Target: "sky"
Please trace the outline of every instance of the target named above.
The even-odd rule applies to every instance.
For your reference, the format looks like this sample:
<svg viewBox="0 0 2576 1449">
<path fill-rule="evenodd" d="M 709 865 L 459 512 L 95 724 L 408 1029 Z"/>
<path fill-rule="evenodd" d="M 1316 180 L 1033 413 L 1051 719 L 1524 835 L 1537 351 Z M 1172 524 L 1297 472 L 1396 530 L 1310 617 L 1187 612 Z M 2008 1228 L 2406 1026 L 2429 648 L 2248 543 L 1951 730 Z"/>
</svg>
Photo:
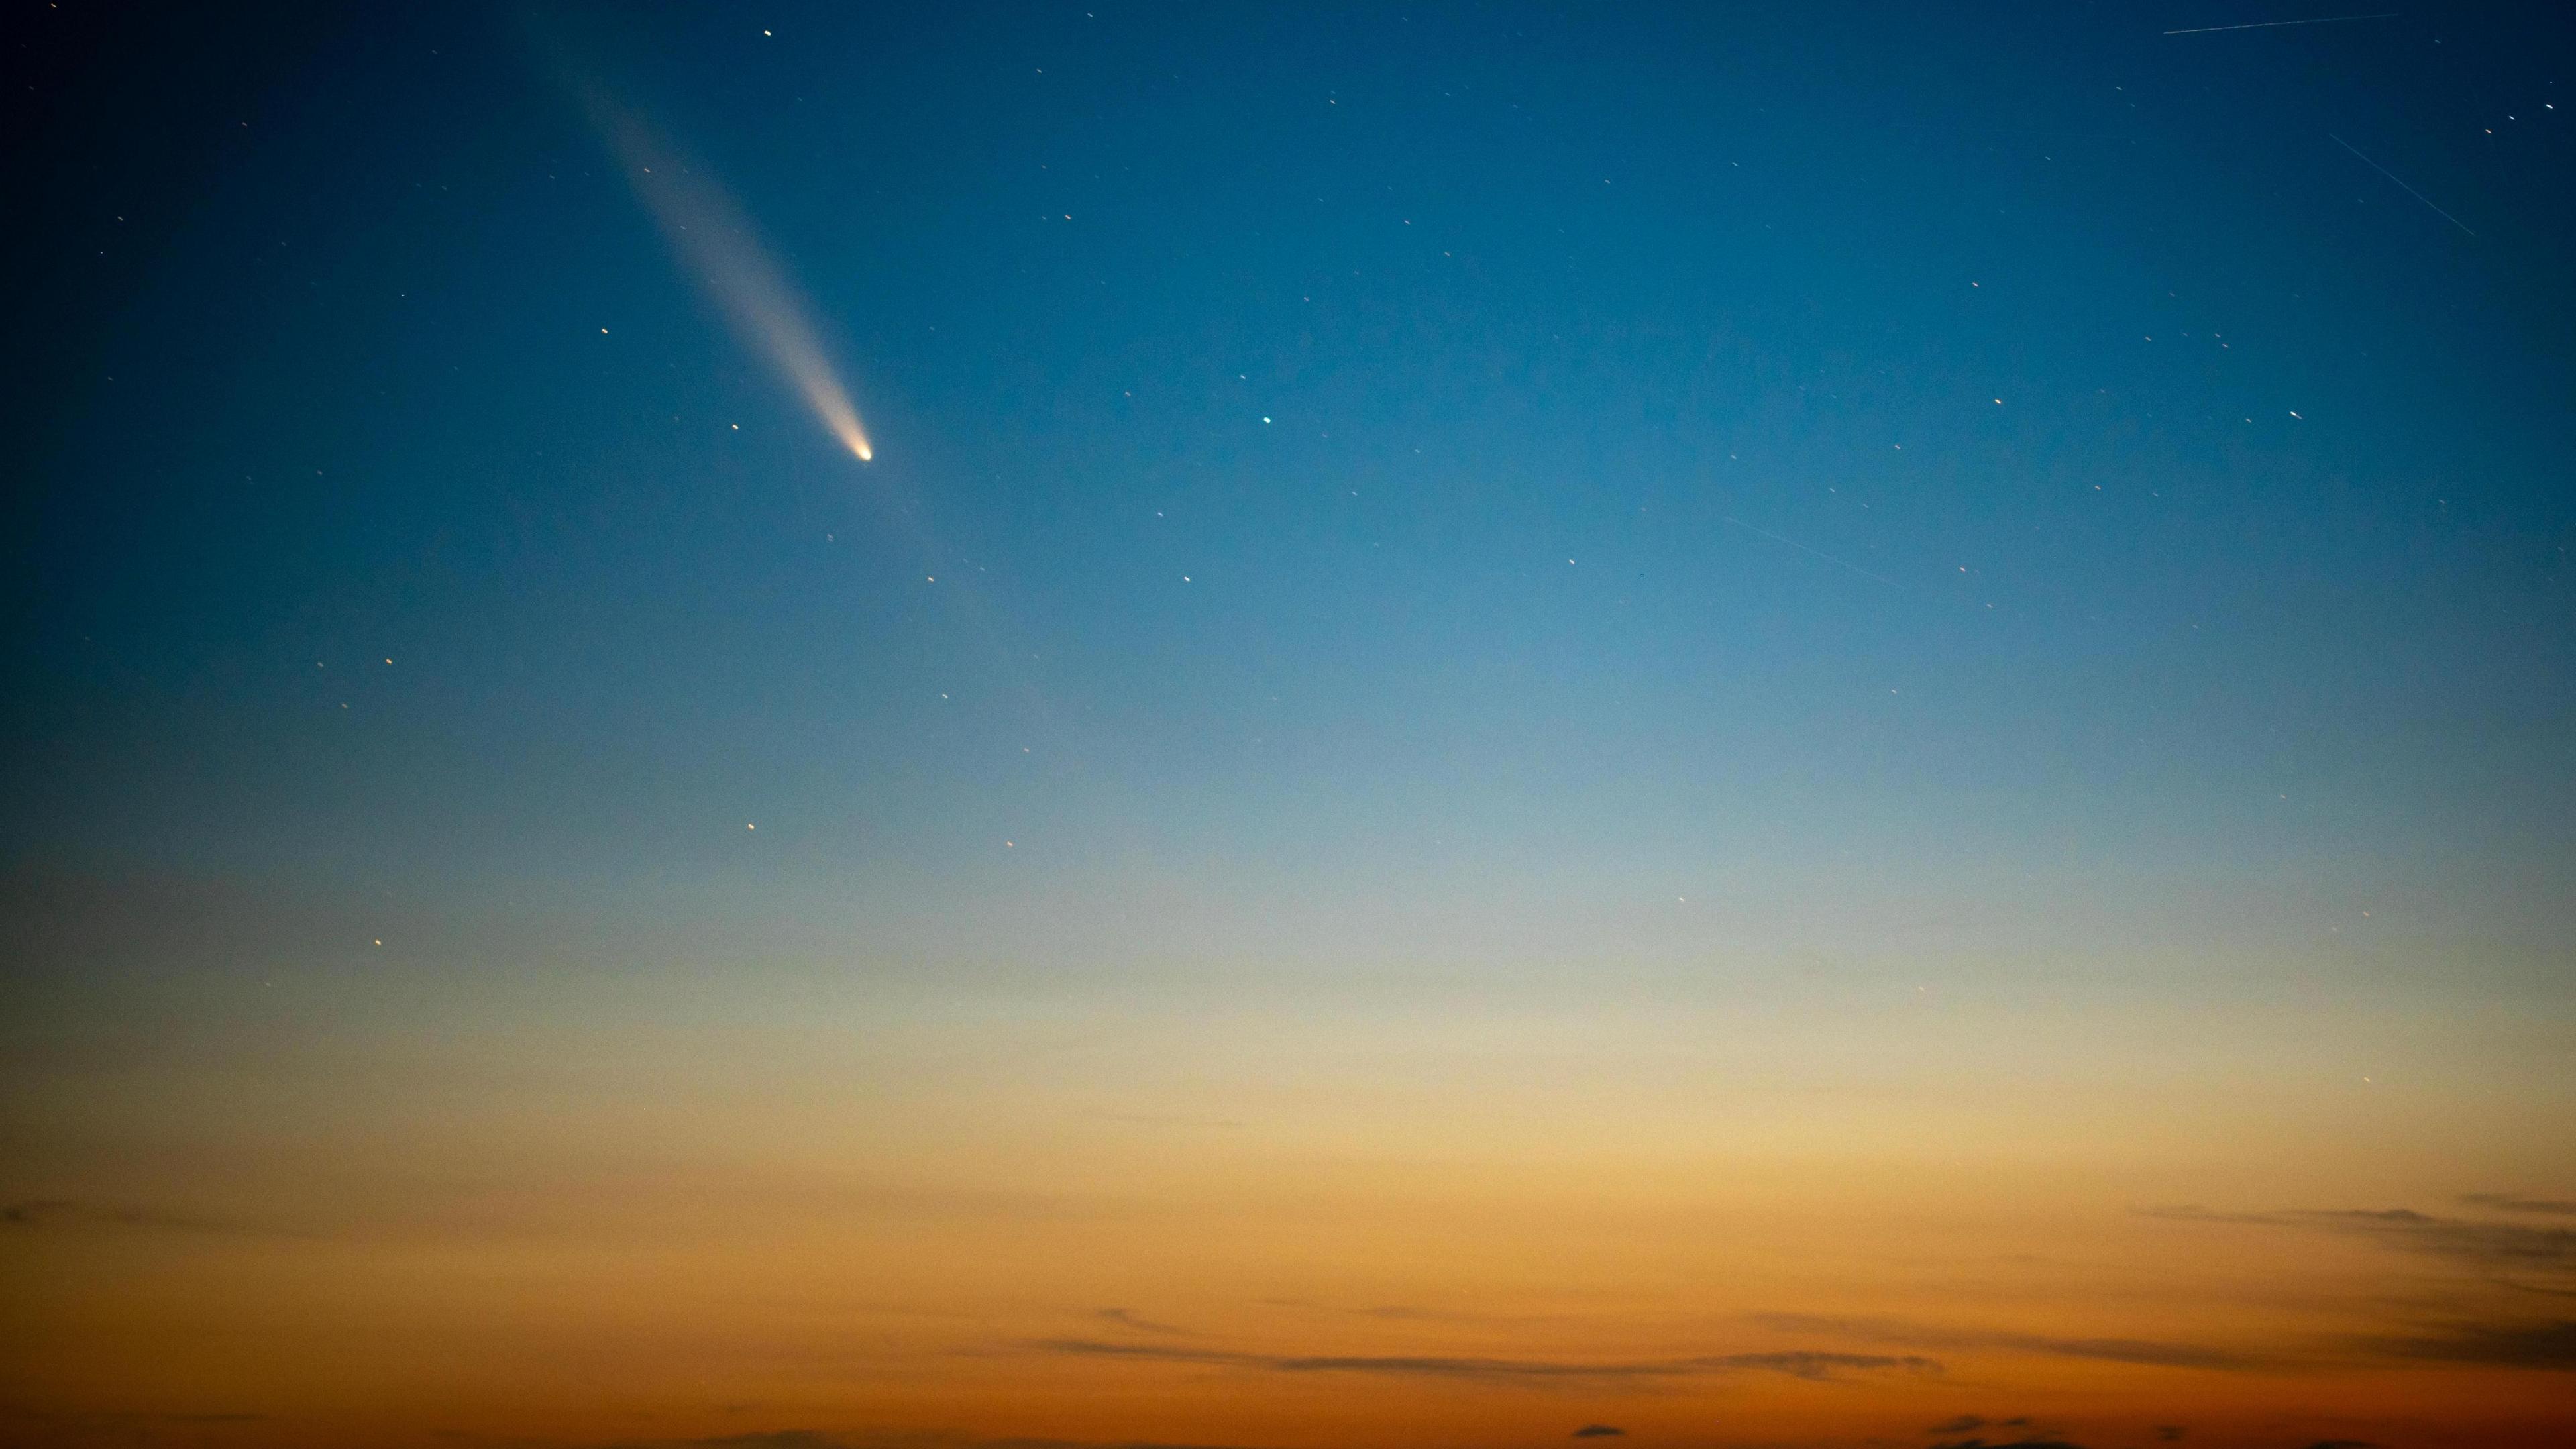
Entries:
<svg viewBox="0 0 2576 1449">
<path fill-rule="evenodd" d="M 2576 29 L 2541 8 L 2145 4 L 257 6 L 235 13 L 61 0 L 10 21 L 0 681 L 0 1442 L 34 1445 L 830 1449 L 1459 1449 L 1613 1439 L 1645 1446 L 2436 1449 L 2576 1439 L 2576 268 Z"/>
</svg>

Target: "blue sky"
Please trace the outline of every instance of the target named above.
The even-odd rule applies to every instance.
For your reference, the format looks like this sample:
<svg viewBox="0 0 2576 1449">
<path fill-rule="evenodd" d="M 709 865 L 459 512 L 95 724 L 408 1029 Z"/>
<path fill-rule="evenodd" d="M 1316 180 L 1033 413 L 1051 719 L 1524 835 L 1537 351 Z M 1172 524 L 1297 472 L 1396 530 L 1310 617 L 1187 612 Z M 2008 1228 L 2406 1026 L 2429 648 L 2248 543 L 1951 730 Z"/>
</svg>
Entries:
<svg viewBox="0 0 2576 1449">
<path fill-rule="evenodd" d="M 2568 476 L 2571 159 L 2559 30 L 2504 7 L 2206 36 L 2162 32 L 2243 18 L 2167 7 L 1170 7 L 779 7 L 271 15 L 53 34 L 30 106 L 64 143 L 18 162 L 16 457 L 0 769 L 23 1089 L 49 1101 L 139 1072 L 184 1094 L 266 1051 L 295 1082 L 391 1051 L 390 1123 L 494 1053 L 535 1074 L 554 1051 L 650 1075 L 633 1032 L 719 1031 L 688 1071 L 796 1059 L 796 1023 L 857 1021 L 1046 1097 L 1114 1099 L 1097 1059 L 1050 1086 L 1018 1054 L 1035 1021 L 1171 1054 L 1224 1100 L 1229 1032 L 1249 1076 L 1392 1100 L 1538 1020 L 1689 1075 L 1673 1022 L 1726 1019 L 1786 1081 L 1872 1083 L 1936 1070 L 1909 1011 L 1955 1001 L 1960 1042 L 2036 1053 L 2104 1091 L 2221 1102 L 2240 1077 L 2300 1094 L 2402 1060 L 2431 1095 L 2394 1115 L 2408 1183 L 2483 1192 L 2550 1154 L 2477 1126 L 2550 1120 L 2576 856 L 2576 598 Z M 876 444 L 858 464 L 726 322 L 585 120 L 571 83 L 604 84 L 737 202 L 802 297 Z M 2378 1143 L 2364 1114 L 2322 1130 L 2347 1170 Z M 1418 1042 L 1355 1062 L 1339 1040 Z"/>
</svg>

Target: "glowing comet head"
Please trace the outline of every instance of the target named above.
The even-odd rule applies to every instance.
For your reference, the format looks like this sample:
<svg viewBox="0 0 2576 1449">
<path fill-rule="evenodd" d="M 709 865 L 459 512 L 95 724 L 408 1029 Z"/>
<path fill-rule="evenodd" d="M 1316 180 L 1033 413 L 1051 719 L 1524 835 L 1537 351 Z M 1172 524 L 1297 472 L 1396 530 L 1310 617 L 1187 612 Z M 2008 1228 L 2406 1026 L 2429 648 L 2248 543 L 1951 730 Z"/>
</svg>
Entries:
<svg viewBox="0 0 2576 1449">
<path fill-rule="evenodd" d="M 810 377 L 799 374 L 787 358 L 774 351 L 772 356 L 779 356 L 781 363 L 832 435 L 860 461 L 873 461 L 873 448 L 851 404 L 827 371 L 817 373 Z M 814 357 L 816 367 L 821 366 L 818 352 Z"/>
<path fill-rule="evenodd" d="M 736 332 L 766 356 L 809 405 L 827 430 L 861 462 L 873 461 L 873 449 L 849 395 L 824 352 L 802 302 L 729 197 L 670 154 L 650 129 L 594 86 L 584 90 L 591 117 L 618 156 L 631 184 L 683 259 L 690 264 Z"/>
</svg>

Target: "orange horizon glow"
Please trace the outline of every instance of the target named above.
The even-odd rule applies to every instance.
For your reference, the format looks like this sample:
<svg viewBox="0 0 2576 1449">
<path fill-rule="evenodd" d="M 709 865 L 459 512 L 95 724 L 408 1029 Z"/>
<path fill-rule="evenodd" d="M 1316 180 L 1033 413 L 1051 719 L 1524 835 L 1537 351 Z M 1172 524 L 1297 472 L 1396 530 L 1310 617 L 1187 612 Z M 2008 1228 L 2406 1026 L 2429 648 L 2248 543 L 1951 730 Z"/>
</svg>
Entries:
<svg viewBox="0 0 2576 1449">
<path fill-rule="evenodd" d="M 188 1091 L 182 1066 L 62 1112 L 107 1125 L 152 1102 L 161 1132 L 231 1144 L 248 1167 L 171 1167 L 126 1193 L 28 1205 L 1 1246 L 18 1289 L 5 1343 L 21 1398 L 65 1412 L 137 1401 L 302 1415 L 308 1430 L 243 1430 L 239 1443 L 421 1442 L 416 1406 L 437 1403 L 439 1427 L 582 1446 L 810 1431 L 812 1445 L 1025 1440 L 1274 1446 L 1554 1443 L 1590 1423 L 1642 1443 L 1931 1444 L 2012 1420 L 2081 1445 L 2150 1443 L 2159 1424 L 2223 1449 L 2347 1439 L 2438 1448 L 2552 1443 L 2565 1376 L 2479 1361 L 2464 1316 L 2531 1317 L 2521 1294 L 2347 1206 L 2412 1205 L 2453 1233 L 2510 1229 L 2512 1211 L 2453 1205 L 2446 1186 L 2530 1169 L 2424 1125 L 2323 1146 L 2319 1128 L 2375 1120 L 2380 1098 L 2313 1085 L 2295 1019 L 2241 1023 L 2209 1049 L 2279 1060 L 2239 1082 L 2266 1102 L 2139 1079 L 2097 1029 L 2028 1056 L 2045 1094 L 1942 1081 L 1944 1052 L 2066 1032 L 2023 1011 L 1852 1022 L 1761 1021 L 1793 1054 L 1726 1064 L 1701 1043 L 1741 1040 L 1757 1018 L 1719 1010 L 1657 1020 L 1599 1009 L 1540 1019 L 1472 1010 L 1418 1023 L 1194 1013 L 1113 1025 L 1034 996 L 1003 1019 L 941 1025 L 826 997 L 740 1046 L 637 1010 L 575 1023 L 492 1021 L 474 1049 L 513 1089 L 406 1128 L 397 1159 L 348 1068 L 289 1053 L 224 1095 Z M 1810 1091 L 1804 1073 L 1855 1047 L 1883 1063 L 1883 1092 Z M 283 1133 L 266 1102 L 348 1101 Z"/>
</svg>

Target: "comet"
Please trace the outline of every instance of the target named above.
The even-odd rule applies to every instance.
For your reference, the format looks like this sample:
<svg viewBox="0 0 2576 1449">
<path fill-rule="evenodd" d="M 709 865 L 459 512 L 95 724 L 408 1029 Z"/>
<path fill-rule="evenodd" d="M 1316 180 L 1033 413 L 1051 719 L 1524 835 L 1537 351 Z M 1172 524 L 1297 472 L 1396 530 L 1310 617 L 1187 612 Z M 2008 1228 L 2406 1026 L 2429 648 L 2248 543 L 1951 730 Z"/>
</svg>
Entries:
<svg viewBox="0 0 2576 1449">
<path fill-rule="evenodd" d="M 873 461 L 873 447 L 853 403 L 809 319 L 811 310 L 760 240 L 742 210 L 720 186 L 694 170 L 642 120 L 594 85 L 581 88 L 585 108 L 644 206 L 745 345 L 765 355 L 833 437 L 859 461 Z"/>
</svg>

